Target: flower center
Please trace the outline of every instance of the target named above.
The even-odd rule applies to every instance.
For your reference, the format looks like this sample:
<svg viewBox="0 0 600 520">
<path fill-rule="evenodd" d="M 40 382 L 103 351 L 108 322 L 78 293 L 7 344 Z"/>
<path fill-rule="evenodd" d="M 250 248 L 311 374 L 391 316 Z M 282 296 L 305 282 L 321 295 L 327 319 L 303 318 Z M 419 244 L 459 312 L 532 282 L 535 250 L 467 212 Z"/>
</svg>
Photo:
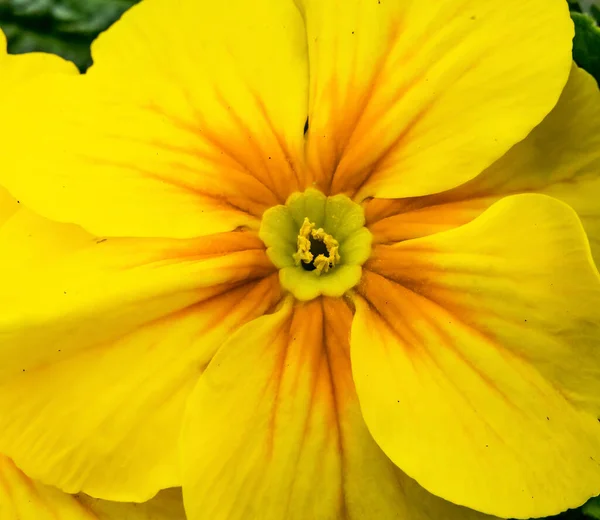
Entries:
<svg viewBox="0 0 600 520">
<path fill-rule="evenodd" d="M 316 270 L 317 274 L 326 273 L 340 262 L 339 247 L 339 243 L 330 235 L 325 232 L 322 228 L 316 229 L 316 225 L 310 222 L 306 216 L 298 234 L 297 241 L 297 250 L 293 257 L 296 265 L 300 265 L 307 271 L 311 271 Z"/>
<path fill-rule="evenodd" d="M 280 269 L 279 274 L 281 285 L 298 299 L 305 301 L 321 295 L 340 297 L 359 282 L 362 270 L 361 266 L 370 255 L 371 235 L 364 226 L 365 220 L 362 208 L 344 195 L 328 197 L 313 188 L 291 195 L 285 205 L 274 206 L 264 213 L 259 234 L 267 248 L 267 253 L 274 265 Z"/>
</svg>

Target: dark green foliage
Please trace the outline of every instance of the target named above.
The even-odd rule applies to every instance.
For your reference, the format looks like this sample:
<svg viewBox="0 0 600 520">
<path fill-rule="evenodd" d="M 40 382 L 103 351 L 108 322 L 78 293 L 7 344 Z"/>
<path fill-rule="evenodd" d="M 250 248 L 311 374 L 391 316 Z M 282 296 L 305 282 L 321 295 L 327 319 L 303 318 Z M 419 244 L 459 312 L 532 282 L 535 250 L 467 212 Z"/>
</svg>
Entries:
<svg viewBox="0 0 600 520">
<path fill-rule="evenodd" d="M 56 53 L 76 63 L 81 70 L 85 70 L 91 63 L 89 47 L 94 38 L 120 17 L 123 12 L 139 0 L 0 0 L 0 26 L 9 40 L 9 53 L 20 53 L 38 51 Z"/>
<path fill-rule="evenodd" d="M 576 63 L 581 67 L 594 76 L 600 85 L 600 29 L 598 25 L 600 22 L 600 0 L 568 0 L 572 18 L 575 26 L 575 36 L 573 44 L 573 56 Z"/>
<path fill-rule="evenodd" d="M 569 4 L 570 11 L 573 12 L 582 12 L 582 10 L 580 6 L 577 1 L 578 0 L 567 0 Z"/>
<path fill-rule="evenodd" d="M 600 83 L 600 31 L 593 17 L 586 14 L 575 12 L 571 12 L 571 16 L 575 25 L 575 36 L 573 44 L 573 55 L 577 64 L 594 76 L 596 80 Z"/>
<path fill-rule="evenodd" d="M 584 518 L 600 520 L 600 497 L 596 497 L 587 502 L 583 507 L 582 510 L 584 514 Z"/>
<path fill-rule="evenodd" d="M 591 520 L 584 515 L 581 509 L 573 509 L 575 510 L 570 510 L 560 515 L 554 517 L 550 517 L 544 520 Z"/>
</svg>

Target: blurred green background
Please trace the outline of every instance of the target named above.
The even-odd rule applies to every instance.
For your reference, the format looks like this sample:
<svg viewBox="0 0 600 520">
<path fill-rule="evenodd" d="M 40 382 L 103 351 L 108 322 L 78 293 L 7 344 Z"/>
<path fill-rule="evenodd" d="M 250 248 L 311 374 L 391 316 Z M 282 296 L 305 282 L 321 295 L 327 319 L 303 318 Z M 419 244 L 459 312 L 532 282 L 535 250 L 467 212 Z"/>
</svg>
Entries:
<svg viewBox="0 0 600 520">
<path fill-rule="evenodd" d="M 91 64 L 90 45 L 97 35 L 111 25 L 125 11 L 140 0 L 0 0 L 0 27 L 8 37 L 8 48 L 10 53 L 22 53 L 38 51 L 56 53 L 73 62 L 84 72 Z M 595 77 L 600 85 L 600 30 L 597 26 L 600 22 L 600 0 L 568 0 L 576 31 L 573 50 L 575 62 Z M 600 519 L 600 499 L 593 499 L 582 508 L 559 515 L 555 520 L 567 520 Z"/>
</svg>

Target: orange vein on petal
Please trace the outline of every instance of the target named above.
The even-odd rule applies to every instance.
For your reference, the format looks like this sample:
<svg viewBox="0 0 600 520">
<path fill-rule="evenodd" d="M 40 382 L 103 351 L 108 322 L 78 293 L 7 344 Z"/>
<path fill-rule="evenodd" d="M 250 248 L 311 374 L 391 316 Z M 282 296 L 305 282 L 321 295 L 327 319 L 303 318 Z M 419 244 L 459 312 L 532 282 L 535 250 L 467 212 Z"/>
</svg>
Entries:
<svg viewBox="0 0 600 520">
<path fill-rule="evenodd" d="M 12 129 L 0 157 L 0 181 L 38 213 L 59 221 L 74 222 L 97 235 L 187 238 L 246 227 L 257 229 L 262 211 L 286 200 L 288 195 L 311 182 L 302 173 L 308 78 L 305 33 L 301 15 L 291 2 L 258 1 L 251 4 L 238 0 L 231 4 L 201 5 L 194 1 L 147 0 L 135 6 L 93 44 L 94 65 L 85 76 L 44 81 L 13 97 L 2 113 Z M 36 154 L 25 153 L 23 142 L 36 149 Z M 44 96 L 35 95 L 43 88 Z"/>
<path fill-rule="evenodd" d="M 282 308 L 243 327 L 221 348 L 199 381 L 189 403 L 181 454 L 184 467 L 184 493 L 188 515 L 196 520 L 232 520 L 259 517 L 265 520 L 304 520 L 308 518 L 362 520 L 366 518 L 409 518 L 416 520 L 439 518 L 450 520 L 486 520 L 485 515 L 450 504 L 426 492 L 399 470 L 376 445 L 364 424 L 353 383 L 350 364 L 349 337 L 352 312 L 343 299 L 319 298 L 308 303 L 292 304 L 289 300 Z"/>
<path fill-rule="evenodd" d="M 184 497 L 188 513 L 192 518 L 245 519 L 259 515 L 264 519 L 337 517 L 341 513 L 339 444 L 328 363 L 322 349 L 323 325 L 320 300 L 316 300 L 293 309 L 290 299 L 275 313 L 258 319 L 238 331 L 220 350 L 199 382 L 190 401 L 183 437 L 182 456 L 184 467 Z M 326 487 L 314 486 L 314 474 L 322 475 Z M 222 458 L 223 449 L 229 453 L 229 457 Z"/>
<path fill-rule="evenodd" d="M 226 338 L 244 323 L 259 316 L 278 301 L 280 294 L 276 277 L 272 276 L 262 281 L 244 285 L 157 320 L 151 321 L 114 340 L 88 346 L 73 352 L 58 348 L 27 361 L 31 367 L 3 377 L 0 383 L 0 446 L 33 476 L 72 492 L 83 491 L 92 495 L 119 501 L 146 500 L 161 488 L 181 485 L 177 458 L 179 432 L 187 399 L 198 378 Z M 68 389 L 77 388 L 75 395 Z"/>
<path fill-rule="evenodd" d="M 0 246 L 12 254 L 3 256 L 0 263 L 6 278 L 2 288 L 0 330 L 3 347 L 0 352 L 0 451 L 8 454 L 32 476 L 72 492 L 83 490 L 101 497 L 122 500 L 145 500 L 161 488 L 180 484 L 176 454 L 179 425 L 189 390 L 224 338 L 244 322 L 260 315 L 281 297 L 275 269 L 266 256 L 263 244 L 253 232 L 234 232 L 188 240 L 97 238 L 72 225 L 57 224 L 22 208 L 13 213 L 0 227 Z"/>
<path fill-rule="evenodd" d="M 393 243 L 414 238 L 418 238 L 454 228 L 467 223 L 475 218 L 491 204 L 497 200 L 494 196 L 463 201 L 420 206 L 418 198 L 393 200 L 373 199 L 366 204 L 365 212 L 366 218 L 374 222 L 367 226 L 376 243 Z M 415 208 L 411 208 L 411 202 Z"/>
<path fill-rule="evenodd" d="M 596 418 L 600 410 L 598 361 L 594 341 L 600 332 L 600 277 L 593 263 L 583 229 L 574 212 L 567 205 L 543 195 L 527 194 L 504 198 L 465 226 L 393 245 L 377 245 L 365 267 L 352 333 L 353 373 L 366 422 L 376 441 L 393 461 L 428 490 L 451 501 L 503 517 L 527 518 L 552 515 L 577 506 L 596 493 L 600 482 L 600 427 Z"/>
<path fill-rule="evenodd" d="M 503 10 L 474 1 L 439 1 L 434 8 L 424 3 L 297 0 L 306 20 L 310 63 L 309 129 L 307 136 L 307 162 L 317 176 L 319 188 L 332 193 L 350 193 L 359 201 L 369 197 L 402 197 L 422 195 L 449 189 L 474 177 L 526 135 L 553 107 L 567 78 L 571 60 L 570 42 L 572 30 L 567 8 L 561 0 L 537 0 L 525 4 L 511 0 L 511 9 Z M 516 54 L 509 42 L 517 39 L 521 44 Z"/>
<path fill-rule="evenodd" d="M 365 202 L 365 216 L 376 243 L 389 243 L 427 235 L 455 227 L 471 221 L 503 196 L 529 192 L 545 193 L 566 202 L 576 210 L 586 230 L 596 262 L 600 260 L 600 207 L 596 202 L 600 196 L 600 181 L 597 173 L 600 168 L 599 142 L 600 94 L 595 79 L 574 64 L 569 80 L 556 107 L 526 139 L 516 145 L 504 156 L 474 179 L 456 188 L 439 194 L 398 200 L 374 199 Z"/>
</svg>

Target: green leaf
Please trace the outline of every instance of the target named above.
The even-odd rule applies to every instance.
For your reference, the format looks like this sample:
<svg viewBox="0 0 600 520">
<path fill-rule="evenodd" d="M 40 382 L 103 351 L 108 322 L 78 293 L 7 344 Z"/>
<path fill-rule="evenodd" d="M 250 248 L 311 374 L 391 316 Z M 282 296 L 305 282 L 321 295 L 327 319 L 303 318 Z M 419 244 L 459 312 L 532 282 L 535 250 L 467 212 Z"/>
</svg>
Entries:
<svg viewBox="0 0 600 520">
<path fill-rule="evenodd" d="M 600 520 L 600 497 L 596 497 L 589 500 L 582 508 L 584 515 L 589 518 Z"/>
<path fill-rule="evenodd" d="M 573 56 L 576 63 L 588 72 L 600 83 L 600 31 L 593 18 L 585 14 L 574 12 L 570 12 L 575 26 L 575 36 L 573 42 Z"/>
</svg>

